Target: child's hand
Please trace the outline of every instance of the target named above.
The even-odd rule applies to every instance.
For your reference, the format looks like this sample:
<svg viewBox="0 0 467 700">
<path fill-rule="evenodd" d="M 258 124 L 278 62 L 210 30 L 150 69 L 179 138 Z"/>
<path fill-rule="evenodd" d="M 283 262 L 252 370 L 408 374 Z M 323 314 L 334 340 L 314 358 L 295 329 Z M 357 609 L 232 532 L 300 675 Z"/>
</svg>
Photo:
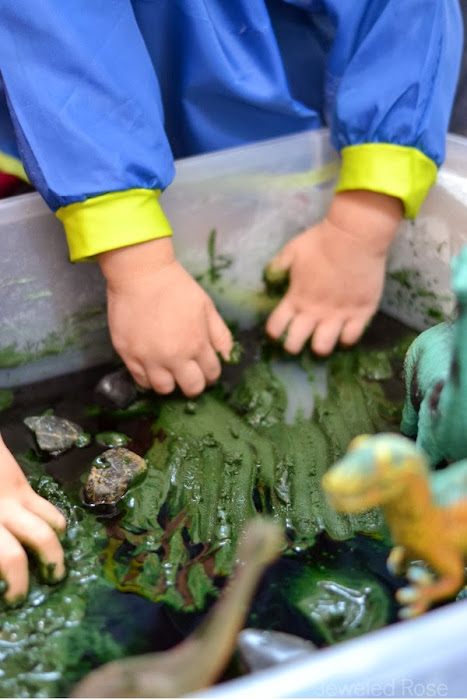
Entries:
<svg viewBox="0 0 467 700">
<path fill-rule="evenodd" d="M 266 328 L 268 334 L 278 340 L 285 331 L 284 349 L 293 354 L 299 353 L 311 335 L 311 349 L 319 355 L 328 355 L 339 340 L 342 345 L 352 345 L 357 341 L 377 309 L 383 289 L 387 252 L 402 217 L 402 205 L 400 200 L 378 193 L 363 191 L 352 191 L 336 195 L 326 219 L 289 242 L 270 263 L 272 269 L 290 269 L 290 285 L 284 297 L 269 317 Z"/>
<path fill-rule="evenodd" d="M 233 346 L 231 334 L 217 312 L 211 299 L 175 259 L 170 238 L 163 238 L 145 243 L 104 253 L 99 256 L 99 263 L 107 281 L 108 317 L 110 332 L 114 346 L 138 384 L 162 394 L 171 393 L 177 384 L 187 396 L 195 396 L 202 392 L 206 385 L 212 383 L 220 376 L 221 366 L 217 353 L 228 359 Z"/>
<path fill-rule="evenodd" d="M 4 597 L 7 602 L 14 604 L 26 596 L 28 591 L 28 558 L 24 547 L 34 551 L 40 564 L 44 579 L 53 582 L 61 580 L 65 574 L 64 554 L 56 533 L 63 534 L 67 525 L 64 516 L 49 502 L 35 493 L 27 481 L 21 469 L 0 436 L 0 577 L 6 582 L 7 588 Z"/>
</svg>

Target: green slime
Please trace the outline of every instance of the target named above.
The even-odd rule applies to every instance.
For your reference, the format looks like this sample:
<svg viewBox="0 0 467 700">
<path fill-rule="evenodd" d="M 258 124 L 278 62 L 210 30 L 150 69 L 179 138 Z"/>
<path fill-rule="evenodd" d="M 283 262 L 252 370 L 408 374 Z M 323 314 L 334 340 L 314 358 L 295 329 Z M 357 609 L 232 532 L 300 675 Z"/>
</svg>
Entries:
<svg viewBox="0 0 467 700">
<path fill-rule="evenodd" d="M 35 490 L 60 508 L 67 518 L 67 533 L 63 543 L 66 551 L 67 578 L 61 583 L 51 587 L 42 583 L 37 566 L 33 566 L 29 594 L 25 603 L 19 609 L 12 609 L 0 602 L 0 697 L 61 697 L 70 686 L 97 664 L 122 656 L 124 652 L 105 629 L 105 616 L 97 616 L 87 620 L 90 600 L 108 596 L 109 586 L 99 574 L 100 567 L 98 553 L 105 542 L 105 531 L 94 518 L 71 500 L 52 478 L 45 474 L 33 454 L 16 455 Z"/>
<path fill-rule="evenodd" d="M 8 408 L 9 408 L 13 401 L 13 393 L 11 390 L 7 389 L 0 389 L 0 411 L 2 411 Z"/>
<path fill-rule="evenodd" d="M 174 398 L 158 399 L 157 418 L 153 427 L 155 440 L 147 455 L 149 469 L 145 482 L 126 496 L 126 513 L 112 533 L 106 552 L 105 570 L 109 579 L 119 590 L 135 592 L 153 601 L 163 601 L 179 610 L 196 610 L 204 607 L 209 596 L 216 595 L 215 577 L 230 575 L 235 545 L 248 519 L 259 513 L 268 514 L 281 524 L 288 536 L 286 554 L 303 551 L 313 546 L 318 535 L 324 531 L 333 539 L 344 540 L 359 532 L 382 537 L 386 531 L 379 509 L 357 516 L 338 515 L 327 503 L 321 488 L 321 477 L 328 467 L 344 454 L 351 439 L 358 434 L 398 430 L 402 402 L 388 399 L 374 376 L 390 379 L 391 361 L 401 361 L 410 338 L 389 351 L 382 353 L 361 347 L 337 352 L 328 363 L 327 397 L 315 396 L 315 406 L 310 420 L 300 416 L 289 426 L 283 420 L 287 404 L 287 391 L 271 370 L 270 364 L 281 352 L 269 346 L 263 347 L 263 358 L 245 368 L 232 391 L 226 394 L 219 388 L 208 391 L 195 401 Z M 300 361 L 311 376 L 313 359 L 305 352 Z"/>
<path fill-rule="evenodd" d="M 287 538 L 283 558 L 291 561 L 309 553 L 323 532 L 343 541 L 360 531 L 382 539 L 387 534 L 379 511 L 348 517 L 335 513 L 326 503 L 319 483 L 326 468 L 344 454 L 350 440 L 359 433 L 398 429 L 403 401 L 385 396 L 390 381 L 395 380 L 412 335 L 386 351 L 365 349 L 364 344 L 349 351 L 337 351 L 328 364 L 327 397 L 316 396 L 311 419 L 298 414 L 292 425 L 284 422 L 288 391 L 270 368 L 275 360 L 287 361 L 278 347 L 263 342 L 259 360 L 228 369 L 238 373 L 235 381 L 211 388 L 196 400 L 145 395 L 126 410 L 112 412 L 92 406 L 87 413 L 117 421 L 123 417 L 153 416 L 154 443 L 146 455 L 149 469 L 146 479 L 125 496 L 119 517 L 101 522 L 79 502 L 79 495 L 63 490 L 44 470 L 34 453 L 16 455 L 36 490 L 61 508 L 69 521 L 65 542 L 68 577 L 56 586 L 43 585 L 33 569 L 29 598 L 20 609 L 0 609 L 0 697 L 63 697 L 88 671 L 106 661 L 147 650 L 139 646 L 139 620 L 129 620 L 124 644 L 109 633 L 110 595 L 116 590 L 135 593 L 151 601 L 169 604 L 176 614 L 207 609 L 217 595 L 224 579 L 232 571 L 235 546 L 247 520 L 259 512 L 269 514 L 283 526 Z M 290 585 L 289 598 L 303 617 L 308 617 L 308 581 L 317 577 L 307 570 Z M 326 644 L 346 635 L 334 617 L 328 625 L 323 619 L 310 618 Z M 387 619 L 386 610 L 376 619 L 370 603 L 359 632 L 380 626 Z M 305 351 L 298 361 L 311 382 L 318 363 Z M 344 572 L 333 572 L 334 585 L 356 589 Z M 370 572 L 359 580 L 364 589 L 375 582 Z M 113 616 L 125 618 L 123 603 Z M 326 617 L 329 606 L 320 599 L 320 608 Z M 308 569 L 314 565 L 310 554 Z"/>
</svg>

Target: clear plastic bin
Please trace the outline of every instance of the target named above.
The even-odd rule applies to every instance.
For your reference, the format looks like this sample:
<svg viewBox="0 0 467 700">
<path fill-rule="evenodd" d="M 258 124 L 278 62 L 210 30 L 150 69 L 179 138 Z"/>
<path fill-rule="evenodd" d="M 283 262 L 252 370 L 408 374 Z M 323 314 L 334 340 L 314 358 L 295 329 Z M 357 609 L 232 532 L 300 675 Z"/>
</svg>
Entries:
<svg viewBox="0 0 467 700">
<path fill-rule="evenodd" d="M 255 322 L 263 312 L 254 305 L 254 292 L 262 290 L 262 268 L 287 239 L 323 217 L 331 197 L 339 163 L 324 129 L 179 161 L 175 182 L 162 197 L 162 203 L 175 232 L 174 241 L 179 259 L 193 275 L 202 275 L 210 266 L 209 243 L 211 232 L 216 230 L 216 254 L 232 262 L 222 273 L 222 284 L 211 290 L 221 311 L 245 325 Z M 69 264 L 62 227 L 36 193 L 0 201 L 0 309 L 0 387 L 27 383 L 94 365 L 112 357 L 105 316 L 105 289 L 97 263 Z M 218 685 L 195 697 L 466 697 L 467 600 L 432 611 L 416 621 L 408 621 L 320 651 L 299 662 Z M 391 250 L 382 310 L 420 330 L 452 314 L 453 300 L 450 289 L 450 260 L 467 239 L 467 139 L 449 136 L 446 162 L 416 221 L 403 223 Z"/>
</svg>

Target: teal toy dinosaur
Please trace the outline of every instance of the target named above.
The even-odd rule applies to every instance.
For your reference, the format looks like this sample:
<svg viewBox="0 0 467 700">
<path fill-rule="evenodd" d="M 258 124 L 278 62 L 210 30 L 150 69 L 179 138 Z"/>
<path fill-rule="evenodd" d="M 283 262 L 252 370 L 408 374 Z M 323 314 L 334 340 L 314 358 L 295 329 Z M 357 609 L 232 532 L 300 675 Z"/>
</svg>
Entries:
<svg viewBox="0 0 467 700">
<path fill-rule="evenodd" d="M 396 575 L 405 572 L 410 585 L 397 590 L 396 598 L 402 605 L 400 617 L 412 617 L 425 611 L 435 603 L 451 598 L 461 589 L 464 581 L 464 559 L 467 554 L 467 458 L 440 470 L 431 472 L 426 454 L 411 440 L 399 435 L 382 433 L 374 436 L 359 436 L 351 442 L 347 454 L 327 471 L 322 480 L 322 485 L 333 507 L 340 512 L 358 513 L 380 505 L 389 527 L 394 546 L 387 560 L 388 569 Z M 419 566 L 409 566 L 410 562 L 420 561 L 427 563 L 434 575 Z"/>
<path fill-rule="evenodd" d="M 416 442 L 428 455 L 431 466 L 435 466 L 444 459 L 449 462 L 467 458 L 467 245 L 457 257 L 453 258 L 451 265 L 453 291 L 457 299 L 458 313 L 455 321 L 451 323 L 441 323 L 421 333 L 410 346 L 406 355 L 404 366 L 406 397 L 402 418 L 401 431 L 406 436 L 416 438 Z"/>
</svg>

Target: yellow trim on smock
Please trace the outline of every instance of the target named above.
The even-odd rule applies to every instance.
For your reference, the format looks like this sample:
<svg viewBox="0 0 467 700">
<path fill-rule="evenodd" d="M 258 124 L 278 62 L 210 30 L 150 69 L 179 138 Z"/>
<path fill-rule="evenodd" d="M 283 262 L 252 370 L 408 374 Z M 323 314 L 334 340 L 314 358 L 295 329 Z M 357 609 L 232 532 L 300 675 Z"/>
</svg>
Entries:
<svg viewBox="0 0 467 700">
<path fill-rule="evenodd" d="M 342 165 L 339 179 L 336 188 L 336 192 L 359 189 L 375 191 L 397 197 L 403 201 L 406 218 L 415 218 L 429 190 L 436 180 L 437 174 L 437 165 L 417 148 L 384 143 L 368 143 L 343 148 L 341 153 L 342 159 Z"/>
<path fill-rule="evenodd" d="M 131 189 L 124 191 L 114 192 L 90 198 L 83 202 L 77 202 L 58 209 L 56 215 L 64 225 L 70 253 L 71 262 L 90 260 L 102 252 L 173 235 L 171 229 L 158 201 L 161 190 Z"/>
<path fill-rule="evenodd" d="M 6 174 L 15 176 L 28 183 L 29 183 L 29 180 L 24 169 L 24 167 L 20 159 L 6 154 L 0 151 L 0 171 Z"/>
</svg>

